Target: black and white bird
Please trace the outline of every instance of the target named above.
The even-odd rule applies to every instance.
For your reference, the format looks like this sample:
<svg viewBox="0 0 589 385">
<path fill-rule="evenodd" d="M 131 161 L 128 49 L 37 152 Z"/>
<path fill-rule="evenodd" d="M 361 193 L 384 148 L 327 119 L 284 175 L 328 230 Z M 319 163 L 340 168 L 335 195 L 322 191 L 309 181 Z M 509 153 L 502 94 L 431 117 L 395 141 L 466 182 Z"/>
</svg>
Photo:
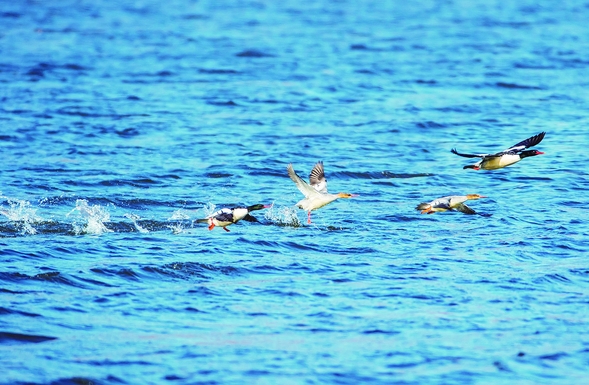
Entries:
<svg viewBox="0 0 589 385">
<path fill-rule="evenodd" d="M 307 211 L 308 213 L 308 218 L 307 223 L 311 225 L 311 211 L 318 209 L 340 198 L 350 198 L 358 195 L 356 194 L 345 193 L 331 194 L 327 192 L 327 183 L 324 172 L 323 162 L 319 161 L 314 166 L 310 173 L 309 179 L 309 183 L 305 182 L 294 170 L 292 164 L 287 165 L 287 169 L 289 176 L 293 181 L 299 190 L 305 197 L 296 204 L 296 206 Z"/>
<path fill-rule="evenodd" d="M 270 205 L 257 204 L 250 206 L 243 206 L 232 208 L 224 208 L 215 212 L 207 217 L 196 221 L 198 223 L 209 223 L 208 229 L 211 230 L 216 226 L 222 227 L 225 231 L 230 232 L 227 226 L 234 224 L 241 220 L 252 222 L 259 222 L 254 216 L 248 214 L 252 211 L 273 207 Z"/>
<path fill-rule="evenodd" d="M 494 154 L 469 154 L 459 153 L 456 149 L 452 149 L 451 152 L 462 157 L 473 158 L 481 158 L 481 160 L 472 165 L 468 165 L 463 167 L 465 170 L 471 168 L 475 170 L 483 169 L 486 170 L 494 170 L 509 166 L 520 161 L 522 158 L 544 154 L 545 153 L 537 150 L 528 150 L 526 149 L 541 143 L 546 133 L 542 132 L 525 140 L 524 140 L 505 150 Z"/>
</svg>

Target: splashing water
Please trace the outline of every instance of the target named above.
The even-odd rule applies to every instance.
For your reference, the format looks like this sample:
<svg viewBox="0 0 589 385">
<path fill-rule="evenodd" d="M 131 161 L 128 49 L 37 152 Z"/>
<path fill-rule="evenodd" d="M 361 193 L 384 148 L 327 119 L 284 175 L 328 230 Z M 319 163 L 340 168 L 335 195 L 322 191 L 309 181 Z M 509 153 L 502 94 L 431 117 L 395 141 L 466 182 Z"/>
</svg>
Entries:
<svg viewBox="0 0 589 385">
<path fill-rule="evenodd" d="M 135 214 L 129 213 L 125 213 L 124 216 L 132 221 L 137 231 L 141 233 L 149 233 L 149 230 L 146 229 L 139 225 L 137 222 L 140 218 L 140 216 Z"/>
<path fill-rule="evenodd" d="M 0 195 L 0 198 L 6 199 L 9 207 L 0 206 L 0 214 L 4 215 L 18 227 L 23 235 L 32 235 L 37 233 L 37 230 L 31 225 L 42 221 L 42 218 L 36 215 L 37 208 L 32 208 L 30 202 L 23 200 L 13 199 Z"/>
<path fill-rule="evenodd" d="M 81 223 L 75 220 L 72 224 L 74 233 L 78 235 L 86 233 L 89 234 L 100 234 L 113 231 L 109 229 L 103 223 L 110 221 L 110 215 L 104 207 L 97 205 L 90 206 L 86 200 L 82 199 L 78 199 L 76 202 L 76 207 L 66 215 L 68 216 L 77 211 L 79 214 L 79 219 Z"/>
<path fill-rule="evenodd" d="M 184 230 L 184 226 L 180 223 L 175 223 L 177 224 L 172 224 L 167 226 L 172 232 L 174 234 L 179 234 L 183 232 Z"/>
<path fill-rule="evenodd" d="M 184 230 L 184 226 L 182 222 L 182 221 L 190 219 L 190 216 L 183 209 L 179 209 L 175 211 L 174 211 L 170 217 L 169 216 L 168 220 L 173 221 L 178 221 L 175 223 L 173 223 L 167 226 L 172 232 L 174 234 L 179 234 L 183 232 Z"/>
<path fill-rule="evenodd" d="M 298 209 L 293 207 L 281 206 L 283 207 L 278 207 L 275 205 L 271 205 L 273 206 L 265 211 L 265 219 L 269 220 L 280 226 L 302 227 L 302 224 L 297 216 Z"/>
<path fill-rule="evenodd" d="M 215 213 L 216 209 L 216 205 L 212 203 L 208 203 L 208 204 L 203 205 L 203 210 L 205 214 L 204 217 L 208 217 Z"/>
<path fill-rule="evenodd" d="M 190 217 L 183 209 L 179 209 L 175 211 L 174 211 L 170 217 L 169 216 L 168 220 L 185 220 L 190 219 Z"/>
</svg>

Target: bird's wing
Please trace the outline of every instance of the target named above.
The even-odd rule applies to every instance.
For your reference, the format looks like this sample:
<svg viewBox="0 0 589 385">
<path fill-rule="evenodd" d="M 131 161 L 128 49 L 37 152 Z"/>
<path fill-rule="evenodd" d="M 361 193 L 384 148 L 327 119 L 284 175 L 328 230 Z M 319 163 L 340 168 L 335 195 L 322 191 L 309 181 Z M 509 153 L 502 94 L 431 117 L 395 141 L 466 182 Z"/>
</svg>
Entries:
<svg viewBox="0 0 589 385">
<path fill-rule="evenodd" d="M 467 200 L 467 197 L 465 196 L 456 195 L 454 196 L 443 197 L 446 199 L 448 199 L 448 202 L 451 207 L 453 207 L 458 204 L 463 203 Z"/>
<path fill-rule="evenodd" d="M 310 185 L 317 191 L 323 193 L 327 193 L 327 182 L 324 173 L 323 161 L 318 161 L 315 165 L 311 171 L 309 177 Z"/>
<path fill-rule="evenodd" d="M 487 154 L 469 154 L 459 153 L 456 149 L 452 149 L 451 152 L 457 155 L 468 158 L 485 158 L 494 156 L 495 155 Z"/>
<path fill-rule="evenodd" d="M 249 222 L 259 222 L 259 220 L 250 214 L 247 214 L 242 220 Z"/>
<path fill-rule="evenodd" d="M 214 218 L 222 222 L 233 222 L 233 212 L 231 209 L 227 208 L 223 208 L 209 216 L 209 218 Z"/>
<path fill-rule="evenodd" d="M 306 197 L 307 197 L 319 194 L 313 187 L 308 184 L 301 178 L 297 175 L 290 163 L 287 167 L 288 174 L 291 179 L 295 184 L 301 193 Z"/>
<path fill-rule="evenodd" d="M 431 207 L 436 208 L 449 209 L 447 210 L 451 209 L 450 203 L 450 199 L 449 199 L 445 197 L 443 198 L 439 198 L 431 202 Z"/>
<path fill-rule="evenodd" d="M 454 207 L 455 210 L 462 212 L 466 214 L 476 214 L 476 212 L 465 204 L 462 203 L 455 206 Z"/>
<path fill-rule="evenodd" d="M 524 150 L 527 148 L 532 147 L 540 143 L 543 139 L 546 133 L 542 131 L 541 133 L 526 139 L 518 143 L 503 151 L 498 154 L 504 154 L 508 153 L 515 154 Z"/>
</svg>

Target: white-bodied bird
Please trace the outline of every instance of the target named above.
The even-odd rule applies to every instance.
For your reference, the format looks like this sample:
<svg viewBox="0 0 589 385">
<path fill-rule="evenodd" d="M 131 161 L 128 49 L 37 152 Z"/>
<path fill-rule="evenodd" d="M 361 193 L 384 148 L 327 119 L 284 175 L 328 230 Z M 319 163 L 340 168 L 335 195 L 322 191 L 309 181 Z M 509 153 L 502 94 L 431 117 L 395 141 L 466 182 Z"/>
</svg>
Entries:
<svg viewBox="0 0 589 385">
<path fill-rule="evenodd" d="M 466 214 L 476 214 L 476 212 L 465 204 L 463 203 L 469 200 L 474 200 L 487 197 L 477 194 L 469 194 L 464 196 L 447 196 L 436 199 L 431 202 L 427 203 L 422 203 L 417 206 L 416 209 L 421 211 L 422 214 L 431 214 L 435 212 L 440 212 L 452 210 L 456 210 L 462 212 Z"/>
<path fill-rule="evenodd" d="M 287 170 L 290 177 L 304 196 L 306 197 L 299 201 L 296 206 L 307 211 L 308 213 L 308 219 L 307 223 L 311 225 L 311 211 L 318 209 L 340 198 L 350 198 L 358 195 L 356 194 L 345 193 L 331 194 L 327 192 L 327 183 L 324 172 L 323 161 L 318 161 L 310 172 L 309 181 L 310 183 L 305 182 L 294 170 L 292 164 L 287 165 Z"/>
</svg>

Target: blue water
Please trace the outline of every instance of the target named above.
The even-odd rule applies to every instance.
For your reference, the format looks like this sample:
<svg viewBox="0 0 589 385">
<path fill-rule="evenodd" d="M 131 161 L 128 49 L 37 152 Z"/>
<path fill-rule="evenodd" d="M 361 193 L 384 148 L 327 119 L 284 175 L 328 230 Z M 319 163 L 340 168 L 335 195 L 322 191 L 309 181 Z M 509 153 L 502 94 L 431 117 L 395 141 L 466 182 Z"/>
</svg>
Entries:
<svg viewBox="0 0 589 385">
<path fill-rule="evenodd" d="M 589 4 L 585 1 L 299 1 L 0 1 L 0 384 L 589 384 L 589 176 L 587 165 L 589 114 Z M 314 211 L 312 225 L 294 204 L 303 197 L 285 172 L 288 162 L 305 178 L 317 160 L 324 161 L 330 191 L 360 194 Z M 536 148 L 546 153 L 498 171 L 462 170 L 471 160 L 452 155 L 450 149 L 474 153 L 499 151 L 544 130 L 547 137 Z M 260 223 L 239 222 L 225 231 L 194 222 L 221 207 L 273 203 L 272 209 L 254 212 Z M 445 195 L 469 193 L 489 196 L 468 204 L 483 216 L 452 212 L 421 215 L 414 206 Z"/>
</svg>

